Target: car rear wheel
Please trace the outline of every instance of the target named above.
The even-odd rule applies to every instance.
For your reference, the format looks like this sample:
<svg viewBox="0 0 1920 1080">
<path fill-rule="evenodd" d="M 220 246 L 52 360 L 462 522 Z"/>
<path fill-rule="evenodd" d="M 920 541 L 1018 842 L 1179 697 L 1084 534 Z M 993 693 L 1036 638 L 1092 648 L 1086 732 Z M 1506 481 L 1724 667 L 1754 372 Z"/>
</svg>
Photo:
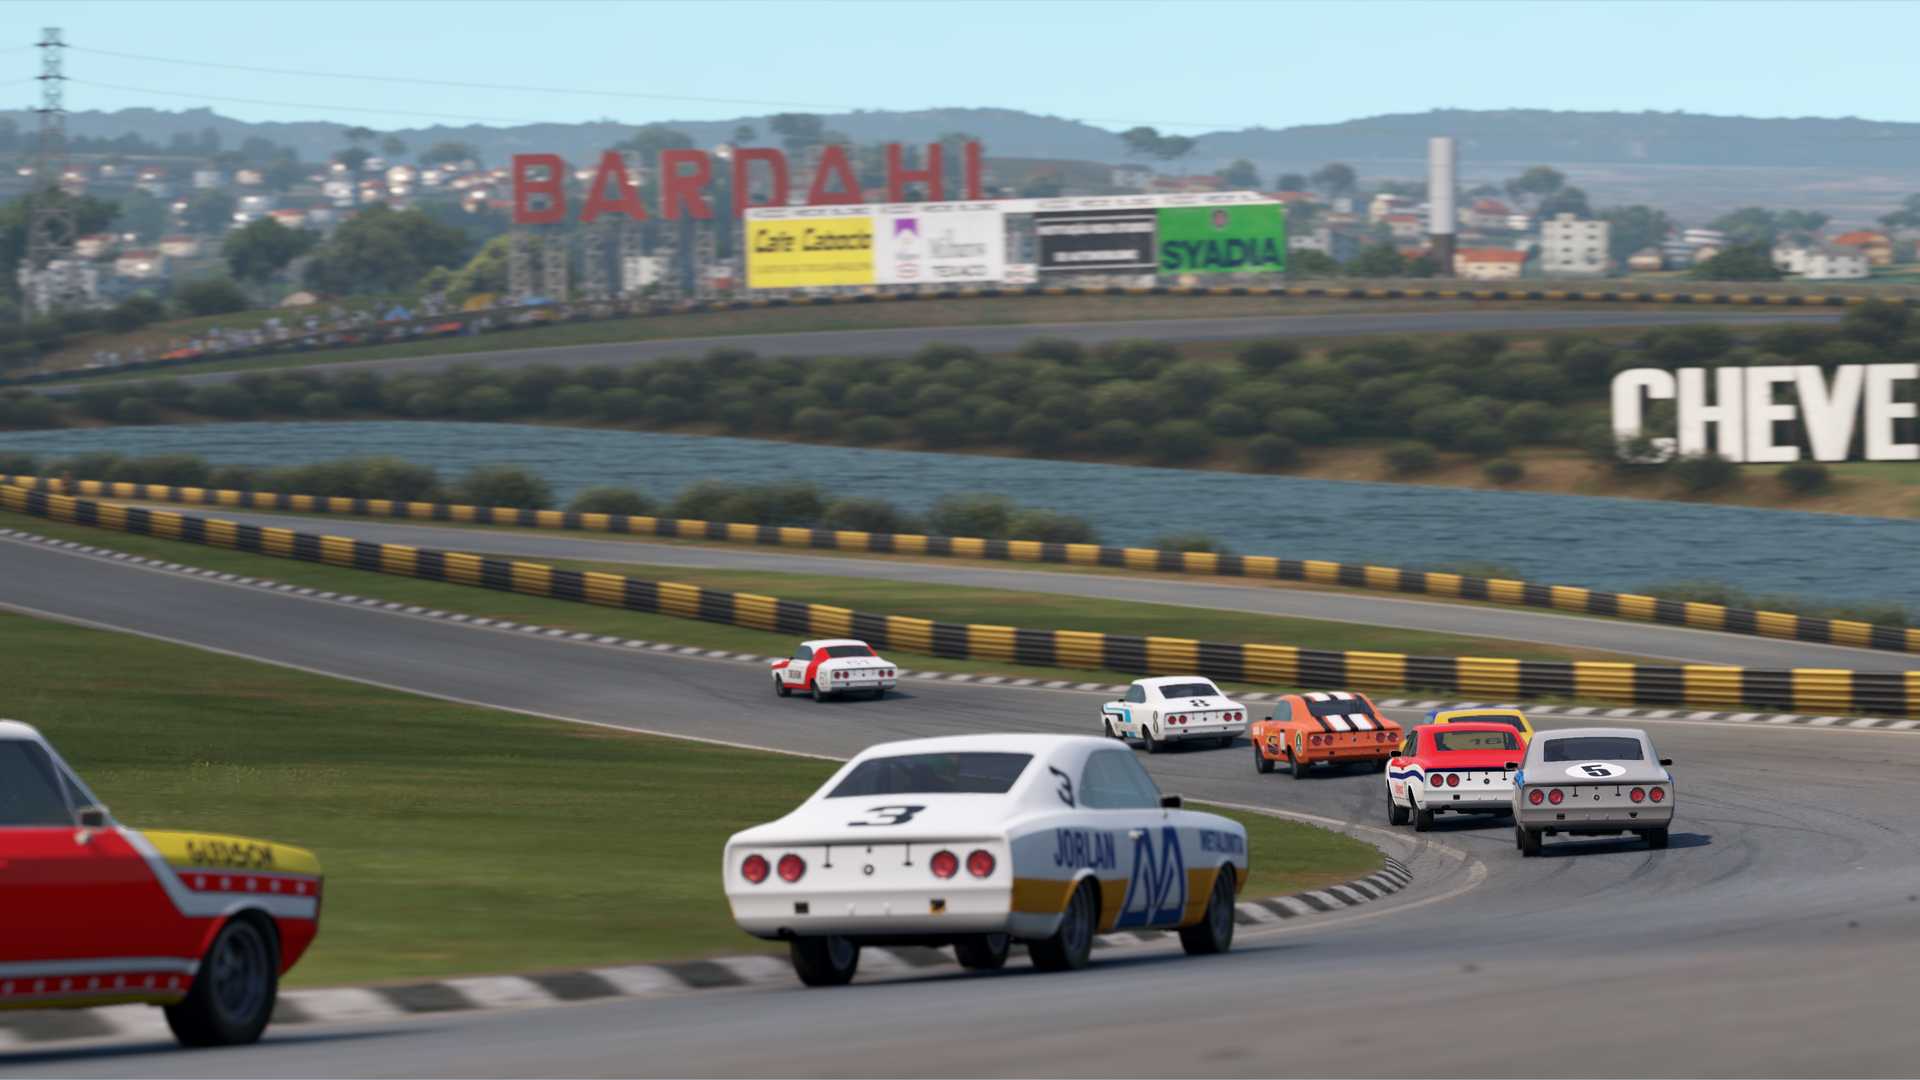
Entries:
<svg viewBox="0 0 1920 1080">
<path fill-rule="evenodd" d="M 1268 774 L 1274 770 L 1274 762 L 1262 750 L 1258 742 L 1254 740 L 1252 747 L 1257 773 Z"/>
<path fill-rule="evenodd" d="M 1190 955 L 1209 955 L 1227 952 L 1231 946 L 1235 929 L 1234 879 L 1232 867 L 1223 867 L 1216 877 L 1204 917 L 1197 925 L 1180 929 L 1179 934 L 1183 949 Z"/>
<path fill-rule="evenodd" d="M 1292 777 L 1296 779 L 1303 779 L 1307 777 L 1311 767 L 1310 763 L 1302 759 L 1295 757 L 1293 753 L 1289 750 L 1288 759 Z"/>
<path fill-rule="evenodd" d="M 843 936 L 797 937 L 790 941 L 790 956 L 796 974 L 805 985 L 812 987 L 838 986 L 847 984 L 854 976 L 858 965 L 860 946 L 855 942 Z"/>
<path fill-rule="evenodd" d="M 972 970 L 997 970 L 1003 967 L 1007 960 L 1011 944 L 1011 936 L 1004 934 L 978 934 L 956 941 L 954 946 L 956 958 L 962 967 Z"/>
<path fill-rule="evenodd" d="M 250 1044 L 258 1040 L 272 1014 L 277 997 L 279 958 L 277 940 L 271 929 L 258 919 L 243 915 L 224 925 L 206 952 L 189 992 L 181 1002 L 164 1008 L 166 1021 L 181 1045 L 192 1047 Z"/>
<path fill-rule="evenodd" d="M 1643 834 L 1650 848 L 1655 849 L 1667 849 L 1670 841 L 1669 830 L 1666 826 L 1660 828 L 1647 830 Z"/>
<path fill-rule="evenodd" d="M 1540 832 L 1516 825 L 1516 844 L 1523 857 L 1536 857 L 1540 854 L 1542 844 Z"/>
<path fill-rule="evenodd" d="M 1081 881 L 1072 894 L 1060 923 L 1054 934 L 1045 939 L 1029 942 L 1029 950 L 1035 967 L 1043 971 L 1062 971 L 1083 969 L 1088 963 L 1098 915 L 1098 898 L 1091 879 Z"/>
<path fill-rule="evenodd" d="M 817 678 L 811 684 L 810 689 L 813 700 L 817 703 L 825 702 L 829 694 L 823 690 Z"/>
<path fill-rule="evenodd" d="M 1387 794 L 1388 806 L 1388 820 L 1390 825 L 1401 826 L 1408 824 L 1411 814 L 1408 808 L 1401 805 L 1389 789 Z"/>
<path fill-rule="evenodd" d="M 1141 724 L 1141 736 L 1145 751 L 1149 754 L 1156 754 L 1161 752 L 1165 744 L 1160 740 L 1156 738 L 1150 724 Z"/>
<path fill-rule="evenodd" d="M 1414 801 L 1412 814 L 1413 818 L 1413 825 L 1416 832 L 1425 832 L 1432 829 L 1435 819 L 1435 812 L 1430 809 L 1422 808 Z M 1410 802 L 1413 801 L 1410 792 L 1409 796 Z"/>
<path fill-rule="evenodd" d="M 778 697 L 785 698 L 791 696 L 791 690 L 786 684 L 782 678 L 775 676 L 773 680 L 775 691 Z"/>
</svg>

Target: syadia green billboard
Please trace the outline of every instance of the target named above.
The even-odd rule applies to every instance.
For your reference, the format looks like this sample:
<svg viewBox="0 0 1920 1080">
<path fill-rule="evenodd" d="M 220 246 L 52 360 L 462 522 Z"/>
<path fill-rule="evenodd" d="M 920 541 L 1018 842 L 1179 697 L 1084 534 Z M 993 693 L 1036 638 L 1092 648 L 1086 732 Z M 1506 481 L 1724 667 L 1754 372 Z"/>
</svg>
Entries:
<svg viewBox="0 0 1920 1080">
<path fill-rule="evenodd" d="M 1277 272 L 1285 270 L 1286 236 L 1284 206 L 1278 203 L 1228 206 L 1162 208 L 1157 211 L 1157 230 L 1160 272 L 1164 274 L 1244 272 Z"/>
</svg>

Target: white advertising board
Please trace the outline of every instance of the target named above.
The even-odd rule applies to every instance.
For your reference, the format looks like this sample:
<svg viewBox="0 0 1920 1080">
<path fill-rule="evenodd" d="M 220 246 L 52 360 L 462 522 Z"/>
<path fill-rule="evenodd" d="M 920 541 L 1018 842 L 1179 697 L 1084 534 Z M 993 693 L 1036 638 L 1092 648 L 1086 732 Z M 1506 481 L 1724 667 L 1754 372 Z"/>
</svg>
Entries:
<svg viewBox="0 0 1920 1080">
<path fill-rule="evenodd" d="M 997 210 L 924 210 L 912 205 L 886 207 L 877 217 L 874 244 L 874 281 L 883 284 L 955 285 L 997 283 L 1005 279 L 1005 217 Z"/>
</svg>

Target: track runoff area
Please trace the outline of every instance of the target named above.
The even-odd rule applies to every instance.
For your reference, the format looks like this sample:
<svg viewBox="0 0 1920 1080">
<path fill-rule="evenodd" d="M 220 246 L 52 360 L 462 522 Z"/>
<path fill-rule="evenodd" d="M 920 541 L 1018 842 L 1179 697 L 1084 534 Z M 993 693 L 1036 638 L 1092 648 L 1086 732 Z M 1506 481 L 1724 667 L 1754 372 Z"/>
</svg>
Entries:
<svg viewBox="0 0 1920 1080">
<path fill-rule="evenodd" d="M 1903 1073 L 1920 1040 L 1900 1016 L 1920 954 L 1920 803 L 1910 797 L 1920 746 L 1909 733 L 1737 726 L 1645 721 L 1660 753 L 1674 758 L 1678 811 L 1667 851 L 1607 839 L 1550 846 L 1546 858 L 1521 859 L 1507 823 L 1445 817 L 1425 835 L 1388 827 L 1379 774 L 1260 775 L 1244 746 L 1142 757 L 1162 788 L 1195 798 L 1310 817 L 1379 843 L 1415 872 L 1411 887 L 1375 905 L 1245 931 L 1232 954 L 1197 961 L 1164 946 L 1143 946 L 1071 975 L 962 976 L 948 969 L 893 973 L 826 995 L 787 983 L 539 1010 L 505 1010 L 274 1033 L 247 1053 L 193 1056 L 149 1046 L 0 1059 L 0 1071 L 71 1074 L 214 1075 L 459 1073 L 463 1075 L 889 1073 L 902 1069 L 971 1073 L 1505 1073 L 1524 1060 L 1530 1074 Z M 0 539 L 0 602 L 18 611 L 72 619 L 354 680 L 563 720 L 839 758 L 888 739 L 985 731 L 1094 733 L 1103 693 L 911 680 L 886 701 L 816 704 L 773 697 L 764 665 L 463 624 L 127 564 L 110 557 Z M 1417 1065 L 1392 1031 L 1394 1017 L 1422 1016 Z M 1286 1001 L 1286 1031 L 1250 1021 L 1249 1002 Z M 1151 1027 L 1181 1038 L 1141 1039 L 1143 1018 L 1120 1002 L 1152 1001 Z M 1485 1019 L 1539 1016 L 1540 1023 L 1508 1023 L 1490 1040 Z"/>
</svg>

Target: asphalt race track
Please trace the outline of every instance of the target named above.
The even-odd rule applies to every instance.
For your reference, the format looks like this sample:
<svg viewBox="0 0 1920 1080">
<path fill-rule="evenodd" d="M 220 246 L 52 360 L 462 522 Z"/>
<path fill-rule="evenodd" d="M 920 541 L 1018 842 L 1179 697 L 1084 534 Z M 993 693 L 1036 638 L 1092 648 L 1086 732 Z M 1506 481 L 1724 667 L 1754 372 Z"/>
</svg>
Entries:
<svg viewBox="0 0 1920 1080">
<path fill-rule="evenodd" d="M 1192 342 L 1272 337 L 1327 337 L 1403 333 L 1502 332 L 1668 326 L 1707 323 L 1758 325 L 1839 321 L 1839 313 L 1805 310 L 1792 313 L 1752 314 L 1723 307 L 1690 311 L 1574 310 L 1471 310 L 1418 313 L 1358 312 L 1351 314 L 1046 323 L 795 332 L 666 339 L 536 348 L 503 348 L 490 351 L 327 363 L 323 358 L 308 366 L 338 373 L 357 371 L 429 373 L 456 366 L 503 370 L 545 363 L 570 368 L 699 356 L 714 348 L 746 349 L 768 356 L 836 356 L 905 355 L 932 343 L 966 345 L 984 352 L 1008 352 L 1037 337 L 1065 338 L 1089 345 L 1140 338 Z M 192 373 L 189 367 L 179 377 L 188 384 L 230 381 L 243 371 Z M 88 384 L 84 380 L 42 388 L 48 394 L 69 393 Z"/>
<path fill-rule="evenodd" d="M 1232 955 L 1193 961 L 1158 948 L 1130 952 L 1077 974 L 948 975 L 863 982 L 843 990 L 756 989 L 275 1033 L 251 1050 L 186 1053 L 156 1044 L 0 1056 L 0 1072 L 42 1075 L 1275 1075 L 1911 1075 L 1920 1044 L 1911 1004 L 1920 985 L 1919 735 L 1653 722 L 1660 752 L 1677 759 L 1678 811 L 1671 850 L 1600 840 L 1552 845 L 1543 859 L 1521 861 L 1505 824 L 1446 818 L 1414 857 L 1416 885 L 1393 900 L 1270 933 L 1243 933 Z M 938 683 L 912 684 L 888 701 L 821 704 L 772 696 L 764 672 L 748 665 L 567 642 L 310 600 L 175 575 L 0 539 L 0 602 L 392 686 L 586 721 L 839 756 L 878 740 L 971 730 L 1094 731 L 1094 700 L 1086 694 Z M 1158 755 L 1149 764 L 1167 790 L 1375 825 L 1385 820 L 1379 775 L 1256 776 L 1244 747 Z M 631 851 L 640 858 L 646 823 L 636 821 Z"/>
<path fill-rule="evenodd" d="M 1132 576 L 1021 569 L 1004 564 L 945 559 L 921 561 L 817 555 L 772 547 L 712 546 L 596 539 L 591 534 L 441 527 L 343 516 L 314 517 L 206 507 L 142 504 L 168 510 L 373 541 L 539 560 L 566 560 L 814 574 L 1014 590 L 1281 615 L 1534 642 L 1642 656 L 1671 662 L 1776 668 L 1828 667 L 1878 671 L 1920 670 L 1920 655 L 1793 641 L 1481 603 L 1447 603 L 1359 591 L 1319 591 L 1232 583 L 1231 579 L 1193 579 L 1174 574 Z"/>
</svg>

